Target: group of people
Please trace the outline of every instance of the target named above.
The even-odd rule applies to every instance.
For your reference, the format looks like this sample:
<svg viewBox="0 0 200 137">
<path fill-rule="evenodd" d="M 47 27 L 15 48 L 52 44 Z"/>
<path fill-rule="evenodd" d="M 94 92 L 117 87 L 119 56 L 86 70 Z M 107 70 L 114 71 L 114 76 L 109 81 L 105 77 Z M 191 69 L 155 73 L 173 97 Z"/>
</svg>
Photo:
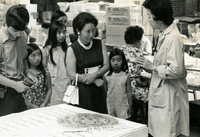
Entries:
<svg viewBox="0 0 200 137">
<path fill-rule="evenodd" d="M 73 23 L 74 36 L 72 41 L 67 33 L 66 27 L 67 17 L 63 11 L 56 11 L 52 16 L 46 43 L 42 49 L 34 43 L 27 44 L 27 34 L 25 31 L 29 22 L 29 15 L 27 9 L 20 5 L 13 6 L 6 12 L 6 24 L 0 28 L 0 116 L 23 111 L 32 108 L 36 108 L 60 104 L 63 103 L 64 94 L 69 84 L 76 79 L 78 73 L 79 100 L 79 107 L 101 113 L 106 113 L 121 118 L 127 119 L 134 113 L 133 110 L 134 103 L 133 98 L 144 101 L 148 101 L 148 127 L 150 136 L 159 137 L 176 137 L 180 135 L 189 136 L 189 111 L 186 74 L 184 63 L 184 53 L 181 35 L 177 27 L 173 22 L 173 12 L 170 0 L 145 0 L 143 6 L 147 11 L 149 22 L 153 29 L 161 29 L 153 63 L 144 57 L 143 52 L 145 49 L 145 44 L 143 35 L 144 31 L 139 25 L 127 27 L 124 36 L 127 45 L 120 48 L 115 48 L 108 54 L 106 46 L 101 43 L 101 40 L 94 38 L 96 33 L 96 28 L 98 24 L 98 20 L 91 13 L 85 12 L 81 12 L 74 18 Z M 140 76 L 142 70 L 152 73 L 150 87 L 147 89 L 142 87 Z M 147 49 L 145 51 L 151 53 L 151 50 Z"/>
</svg>

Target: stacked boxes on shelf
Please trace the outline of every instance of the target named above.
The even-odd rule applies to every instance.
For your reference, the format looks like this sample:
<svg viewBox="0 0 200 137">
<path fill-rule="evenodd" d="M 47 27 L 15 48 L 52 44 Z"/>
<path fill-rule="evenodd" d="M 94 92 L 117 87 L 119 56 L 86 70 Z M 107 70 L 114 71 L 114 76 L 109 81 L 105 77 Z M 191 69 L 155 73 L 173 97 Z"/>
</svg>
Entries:
<svg viewBox="0 0 200 137">
<path fill-rule="evenodd" d="M 37 8 L 37 4 L 27 4 L 25 5 L 28 10 L 30 18 L 30 20 L 28 26 L 31 30 L 29 37 L 29 43 L 30 41 L 30 37 L 34 38 L 35 39 L 35 43 L 39 45 L 40 46 L 42 45 L 43 39 L 43 34 L 42 30 L 41 25 L 38 25 L 37 21 L 38 15 Z"/>
<path fill-rule="evenodd" d="M 29 16 L 30 16 L 29 27 L 36 26 L 37 24 L 37 16 L 38 18 L 37 13 L 37 4 L 26 4 L 25 6 L 27 10 L 28 8 Z"/>
<path fill-rule="evenodd" d="M 19 4 L 30 4 L 30 0 L 2 0 L 4 4 L 10 4 L 14 5 Z"/>
<path fill-rule="evenodd" d="M 110 4 L 105 2 L 100 1 L 102 2 L 94 3 L 90 3 L 90 2 L 86 5 L 88 5 L 87 7 L 87 11 L 88 11 L 96 17 L 98 21 L 98 26 L 97 24 L 98 31 L 99 33 L 97 38 L 100 39 L 101 39 L 103 45 L 105 45 L 106 37 L 106 14 L 105 7 L 108 5 Z M 90 7 L 95 7 L 95 9 L 93 8 Z"/>
<path fill-rule="evenodd" d="M 96 17 L 98 21 L 98 26 L 97 24 L 98 31 L 99 33 L 97 38 L 100 39 L 101 39 L 103 45 L 104 44 L 105 46 L 106 30 L 106 15 L 105 6 L 109 4 L 108 3 L 100 2 L 97 3 L 93 2 L 88 2 L 86 5 L 86 11 L 91 13 L 92 14 Z"/>
<path fill-rule="evenodd" d="M 92 13 L 98 20 L 98 26 L 97 24 L 98 31 L 99 33 L 98 38 L 104 41 L 105 41 L 106 37 L 106 14 L 105 10 L 100 10 L 102 11 L 98 10 L 94 10 L 96 11 L 91 11 L 91 15 Z"/>
<path fill-rule="evenodd" d="M 41 26 L 39 25 L 31 27 L 31 31 L 30 36 L 31 37 L 36 39 L 35 43 L 41 47 L 42 47 L 43 43 L 43 30 Z"/>
<path fill-rule="evenodd" d="M 132 25 L 136 25 L 137 24 L 142 25 L 142 21 L 141 10 L 137 10 L 139 9 L 139 6 L 132 4 L 132 5 L 125 6 L 127 5 L 117 6 L 116 5 L 108 6 L 106 8 L 106 42 L 108 45 L 112 44 L 110 45 L 120 46 L 125 44 L 124 37 L 124 35 L 126 28 Z"/>
<path fill-rule="evenodd" d="M 74 18 L 78 13 L 82 11 L 82 12 L 86 11 L 91 13 L 98 19 L 99 23 L 97 27 L 99 31 L 99 35 L 98 38 L 103 40 L 104 42 L 105 40 L 108 45 L 115 45 L 120 46 L 124 44 L 125 44 L 124 37 L 124 33 L 127 27 L 138 24 L 139 25 L 143 26 L 143 24 L 145 24 L 144 29 L 149 31 L 150 27 L 143 20 L 141 4 L 143 0 L 133 1 L 135 0 L 129 1 L 127 0 L 125 5 L 121 4 L 112 3 L 100 2 L 96 3 L 90 2 L 85 3 L 81 2 L 71 2 L 73 3 L 62 2 L 58 3 L 61 9 L 65 10 L 69 6 L 70 6 L 70 10 L 66 13 L 68 17 L 68 25 L 67 27 L 68 33 L 73 33 L 72 24 L 72 22 Z"/>
<path fill-rule="evenodd" d="M 3 2 L 1 3 L 0 4 L 0 26 L 2 26 L 5 21 L 5 15 L 8 9 L 12 6 L 14 5 L 10 4 L 4 4 Z"/>
<path fill-rule="evenodd" d="M 106 17 L 105 14 L 106 14 L 105 10 L 105 6 L 109 4 L 108 3 L 100 2 L 99 3 L 89 2 L 85 3 L 81 1 L 79 2 L 71 2 L 73 3 L 59 2 L 58 5 L 59 5 L 61 10 L 63 10 L 67 9 L 67 6 L 70 6 L 70 8 L 69 12 L 66 12 L 66 14 L 68 17 L 67 33 L 73 33 L 72 24 L 73 19 L 76 17 L 79 12 L 89 12 L 95 16 L 98 20 L 98 24 L 97 29 L 98 27 L 99 34 L 98 38 L 102 40 L 102 41 L 105 40 L 106 21 Z"/>
<path fill-rule="evenodd" d="M 151 42 L 152 44 L 153 38 L 153 32 L 154 34 L 153 30 L 148 21 L 148 18 L 147 13 L 145 8 L 140 8 L 143 10 L 141 11 L 142 17 L 142 25 L 144 29 L 145 34 L 144 32 L 144 34 Z"/>
</svg>

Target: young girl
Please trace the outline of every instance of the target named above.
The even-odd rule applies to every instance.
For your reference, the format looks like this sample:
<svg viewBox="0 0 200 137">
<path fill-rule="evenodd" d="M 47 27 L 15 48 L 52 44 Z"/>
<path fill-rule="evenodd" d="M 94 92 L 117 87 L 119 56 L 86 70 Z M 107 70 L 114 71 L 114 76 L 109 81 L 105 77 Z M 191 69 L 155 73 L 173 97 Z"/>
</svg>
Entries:
<svg viewBox="0 0 200 137">
<path fill-rule="evenodd" d="M 58 21 L 62 23 L 66 26 L 67 26 L 67 22 L 68 18 L 64 11 L 60 10 L 57 10 L 52 14 L 50 22 L 51 24 L 55 21 Z M 71 43 L 69 35 L 66 33 L 66 37 L 65 38 L 68 45 L 69 45 L 73 44 Z M 48 38 L 51 38 L 47 36 L 46 43 L 45 41 L 45 46 L 50 45 L 50 41 L 52 41 Z M 48 35 L 50 35 L 50 31 L 49 30 Z"/>
<path fill-rule="evenodd" d="M 107 94 L 107 104 L 108 114 L 112 115 L 113 116 L 121 118 L 126 119 L 131 115 L 132 115 L 132 95 L 131 88 L 130 77 L 128 73 L 128 67 L 126 59 L 124 54 L 123 51 L 117 48 L 114 48 L 110 53 L 109 57 L 110 63 L 110 68 L 109 72 L 104 75 L 104 87 Z"/>
<path fill-rule="evenodd" d="M 66 65 L 66 53 L 68 46 L 65 40 L 66 36 L 66 26 L 62 23 L 59 21 L 54 21 L 51 25 L 49 32 L 50 35 L 48 36 L 50 40 L 50 45 L 46 45 L 43 49 L 42 51 L 43 55 L 43 62 L 44 64 L 48 69 L 50 73 L 52 82 L 52 89 L 51 104 L 49 105 L 55 105 L 59 104 L 64 103 L 63 101 L 64 93 L 66 90 L 71 81 L 70 80 L 67 72 Z"/>
<path fill-rule="evenodd" d="M 46 71 L 42 63 L 42 53 L 38 45 L 37 45 L 33 43 L 27 45 L 27 52 L 28 50 L 27 60 L 29 68 L 29 72 L 30 72 L 38 78 L 38 83 L 32 86 L 31 87 L 28 91 L 24 93 L 25 102 L 26 102 L 28 108 L 33 108 L 44 107 L 48 104 L 51 94 L 52 90 L 51 85 L 51 81 L 49 73 Z"/>
</svg>

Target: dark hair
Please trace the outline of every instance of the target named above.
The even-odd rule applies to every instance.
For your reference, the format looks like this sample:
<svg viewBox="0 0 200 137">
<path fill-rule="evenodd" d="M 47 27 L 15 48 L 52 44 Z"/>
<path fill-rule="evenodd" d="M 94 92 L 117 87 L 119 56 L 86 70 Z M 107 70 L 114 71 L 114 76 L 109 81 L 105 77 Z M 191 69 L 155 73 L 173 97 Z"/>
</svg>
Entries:
<svg viewBox="0 0 200 137">
<path fill-rule="evenodd" d="M 73 25 L 73 30 L 76 35 L 78 35 L 77 32 L 77 30 L 80 31 L 83 29 L 86 24 L 90 23 L 94 24 L 95 28 L 98 24 L 98 21 L 95 16 L 94 16 L 90 13 L 86 12 L 82 12 L 78 14 L 73 20 L 72 27 Z"/>
<path fill-rule="evenodd" d="M 55 21 L 56 21 L 61 17 L 66 16 L 67 18 L 67 15 L 65 14 L 66 13 L 61 10 L 56 10 L 53 14 L 51 18 L 51 24 Z M 46 41 L 45 46 L 50 45 L 50 41 L 51 41 L 49 38 L 49 36 Z M 51 25 L 50 24 L 49 30 L 51 29 Z M 50 35 L 50 30 L 48 33 L 48 35 Z"/>
<path fill-rule="evenodd" d="M 48 38 L 50 41 L 51 46 L 49 51 L 50 57 L 50 59 L 53 65 L 57 65 L 56 64 L 53 59 L 53 49 L 56 48 L 58 43 L 57 42 L 57 33 L 60 29 L 65 28 L 66 30 L 66 26 L 60 22 L 58 21 L 54 21 L 51 26 L 49 32 L 50 32 L 48 36 Z M 66 57 L 66 53 L 68 46 L 66 42 L 66 40 L 65 40 L 61 43 L 61 47 L 63 51 L 64 53 L 65 51 L 65 59 Z M 45 48 L 47 46 L 46 44 Z M 66 64 L 64 61 L 65 65 L 66 65 Z"/>
<path fill-rule="evenodd" d="M 143 4 L 142 5 L 147 9 L 149 9 L 154 16 L 154 20 L 159 21 L 163 21 L 164 24 L 168 26 L 171 24 L 172 24 L 173 20 L 174 20 L 173 15 L 173 10 L 171 2 L 171 0 L 145 0 Z"/>
<path fill-rule="evenodd" d="M 126 28 L 125 34 L 124 37 L 126 44 L 136 44 L 141 41 L 141 40 L 143 36 L 144 32 L 143 28 L 137 25 L 133 26 L 131 26 Z"/>
<path fill-rule="evenodd" d="M 29 22 L 29 14 L 27 10 L 24 6 L 20 5 L 15 5 L 11 7 L 10 7 L 6 13 L 6 23 L 8 27 L 11 26 L 15 29 L 19 31 L 23 31 L 27 29 L 27 26 Z"/>
<path fill-rule="evenodd" d="M 112 57 L 117 56 L 115 55 L 120 55 L 122 58 L 122 66 L 121 70 L 127 73 L 128 73 L 128 64 L 124 53 L 121 49 L 117 48 L 113 48 L 110 53 L 109 56 L 109 61 L 110 67 L 108 75 L 107 73 L 108 76 L 112 74 L 113 72 L 113 70 L 111 66 L 111 61 Z"/>
<path fill-rule="evenodd" d="M 43 59 L 41 50 L 37 44 L 33 43 L 29 43 L 29 45 L 28 43 L 26 49 L 28 53 L 26 57 L 27 63 L 28 61 L 28 65 L 30 68 L 30 64 L 28 60 L 29 57 L 34 51 L 39 50 L 41 55 L 41 60 L 38 66 L 37 67 L 38 70 L 42 71 L 43 77 L 44 75 L 44 80 L 46 81 L 46 76 L 47 78 L 46 73 L 44 66 L 42 62 Z M 44 86 L 46 83 L 46 82 L 44 82 Z"/>
<path fill-rule="evenodd" d="M 51 18 L 51 23 L 57 20 L 61 17 L 66 16 L 67 18 L 67 16 L 64 11 L 60 10 L 56 10 L 53 14 Z"/>
<path fill-rule="evenodd" d="M 42 28 L 48 29 L 50 27 L 50 23 L 48 23 L 44 22 L 43 24 L 42 22 Z"/>
</svg>

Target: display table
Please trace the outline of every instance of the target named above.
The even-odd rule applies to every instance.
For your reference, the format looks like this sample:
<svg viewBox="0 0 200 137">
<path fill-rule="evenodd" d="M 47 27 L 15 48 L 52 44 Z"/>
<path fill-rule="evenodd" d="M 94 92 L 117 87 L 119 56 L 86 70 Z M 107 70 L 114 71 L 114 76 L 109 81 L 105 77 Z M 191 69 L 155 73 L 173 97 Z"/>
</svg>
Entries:
<svg viewBox="0 0 200 137">
<path fill-rule="evenodd" d="M 28 110 L 20 113 L 12 114 L 6 116 L 0 117 L 0 135 L 3 137 L 123 137 L 148 137 L 148 130 L 146 125 L 141 124 L 113 117 L 108 115 L 97 113 L 76 107 L 70 105 L 64 104 L 48 107 Z"/>
</svg>

